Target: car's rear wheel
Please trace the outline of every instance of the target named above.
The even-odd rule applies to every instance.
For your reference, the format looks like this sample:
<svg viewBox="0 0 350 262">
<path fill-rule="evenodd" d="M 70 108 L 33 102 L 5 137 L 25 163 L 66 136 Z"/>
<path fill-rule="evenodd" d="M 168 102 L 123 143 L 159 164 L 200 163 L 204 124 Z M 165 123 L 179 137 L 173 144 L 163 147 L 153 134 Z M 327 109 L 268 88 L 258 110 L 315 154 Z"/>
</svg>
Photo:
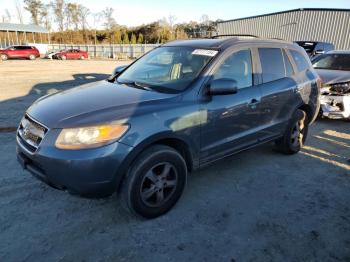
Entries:
<svg viewBox="0 0 350 262">
<path fill-rule="evenodd" d="M 277 149 L 283 153 L 288 154 L 294 154 L 300 151 L 304 144 L 308 133 L 308 123 L 307 114 L 301 110 L 297 110 L 293 115 L 282 138 L 276 140 L 276 145 Z"/>
<path fill-rule="evenodd" d="M 1 54 L 0 56 L 1 60 L 6 61 L 4 60 L 8 60 L 8 56 L 5 54 Z"/>
<path fill-rule="evenodd" d="M 187 169 L 185 161 L 181 155 L 174 149 L 170 147 L 162 145 L 154 145 L 147 149 L 139 155 L 130 168 L 124 181 L 120 192 L 123 206 L 133 213 L 146 218 L 152 218 L 157 217 L 169 211 L 176 203 L 182 194 L 186 183 L 187 173 Z"/>
<path fill-rule="evenodd" d="M 81 55 L 80 60 L 84 60 L 85 58 L 86 57 L 82 56 Z"/>
<path fill-rule="evenodd" d="M 62 55 L 61 57 L 60 55 L 61 60 L 66 60 L 67 59 L 66 56 Z"/>
<path fill-rule="evenodd" d="M 36 58 L 36 56 L 34 55 L 30 55 L 29 58 L 31 60 L 35 60 Z"/>
</svg>

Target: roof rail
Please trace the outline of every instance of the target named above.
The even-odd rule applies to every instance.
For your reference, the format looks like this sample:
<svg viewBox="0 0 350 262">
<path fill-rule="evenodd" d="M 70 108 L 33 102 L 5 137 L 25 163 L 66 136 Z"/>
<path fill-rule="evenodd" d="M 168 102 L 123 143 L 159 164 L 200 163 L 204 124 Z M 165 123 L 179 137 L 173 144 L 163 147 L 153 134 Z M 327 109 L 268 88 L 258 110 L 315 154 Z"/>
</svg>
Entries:
<svg viewBox="0 0 350 262">
<path fill-rule="evenodd" d="M 215 39 L 221 37 L 248 37 L 259 38 L 259 37 L 254 35 L 248 34 L 223 34 L 225 35 L 220 35 L 212 36 L 211 39 Z"/>
</svg>

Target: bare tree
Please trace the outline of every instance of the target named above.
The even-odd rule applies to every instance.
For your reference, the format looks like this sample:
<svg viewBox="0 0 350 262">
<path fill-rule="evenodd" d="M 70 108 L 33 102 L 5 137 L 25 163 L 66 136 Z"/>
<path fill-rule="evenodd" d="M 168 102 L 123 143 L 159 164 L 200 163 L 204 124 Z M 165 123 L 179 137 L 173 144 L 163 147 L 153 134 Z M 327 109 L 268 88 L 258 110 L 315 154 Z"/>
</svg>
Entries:
<svg viewBox="0 0 350 262">
<path fill-rule="evenodd" d="M 51 30 L 51 23 L 50 8 L 50 4 L 45 4 L 47 5 L 43 5 L 43 6 L 40 10 L 40 22 L 47 30 Z"/>
<path fill-rule="evenodd" d="M 116 24 L 116 21 L 113 16 L 114 10 L 114 9 L 110 7 L 106 7 L 102 12 L 103 15 L 105 20 L 104 25 L 107 30 L 111 30 Z"/>
<path fill-rule="evenodd" d="M 5 13 L 4 17 L 5 17 L 7 23 L 10 23 L 12 18 L 12 17 L 8 9 L 5 9 Z"/>
<path fill-rule="evenodd" d="M 75 3 L 67 3 L 65 10 L 66 14 L 66 29 L 70 29 L 70 25 L 73 24 L 75 30 L 78 30 L 79 24 L 79 18 L 78 5 Z"/>
<path fill-rule="evenodd" d="M 210 20 L 208 15 L 207 14 L 203 14 L 200 18 L 200 23 L 206 26 L 210 26 L 209 25 Z"/>
<path fill-rule="evenodd" d="M 24 4 L 25 4 L 24 8 L 28 11 L 30 12 L 32 21 L 35 25 L 39 25 L 40 19 L 40 11 L 43 6 L 42 2 L 39 0 L 24 0 Z"/>
<path fill-rule="evenodd" d="M 55 0 L 50 4 L 53 10 L 54 16 L 55 16 L 55 20 L 58 25 L 58 30 L 62 32 L 64 29 L 64 23 L 65 17 L 64 13 L 65 7 L 65 1 L 63 0 Z"/>
<path fill-rule="evenodd" d="M 97 26 L 101 21 L 103 17 L 103 13 L 101 12 L 97 12 L 99 13 L 94 13 L 93 16 L 93 20 L 94 36 L 94 40 L 96 46 L 97 43 Z"/>
<path fill-rule="evenodd" d="M 87 21 L 90 14 L 90 10 L 86 7 L 82 5 L 78 5 L 78 10 L 79 18 L 82 30 L 83 30 L 83 35 L 85 43 L 87 40 L 86 33 L 86 29 L 88 25 Z"/>
<path fill-rule="evenodd" d="M 15 5 L 17 16 L 17 18 L 20 24 L 23 24 L 23 10 L 21 4 L 18 0 L 15 1 Z"/>
</svg>

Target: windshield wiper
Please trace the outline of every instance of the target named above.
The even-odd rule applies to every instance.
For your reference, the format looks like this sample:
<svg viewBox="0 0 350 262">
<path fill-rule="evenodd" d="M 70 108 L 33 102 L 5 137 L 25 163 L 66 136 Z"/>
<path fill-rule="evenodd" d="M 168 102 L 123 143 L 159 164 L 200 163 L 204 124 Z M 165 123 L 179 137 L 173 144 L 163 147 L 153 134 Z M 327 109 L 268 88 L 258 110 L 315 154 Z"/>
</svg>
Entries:
<svg viewBox="0 0 350 262">
<path fill-rule="evenodd" d="M 123 84 L 134 87 L 140 89 L 150 91 L 154 90 L 149 86 L 143 83 L 135 81 L 128 81 L 126 82 L 118 82 L 119 84 Z"/>
</svg>

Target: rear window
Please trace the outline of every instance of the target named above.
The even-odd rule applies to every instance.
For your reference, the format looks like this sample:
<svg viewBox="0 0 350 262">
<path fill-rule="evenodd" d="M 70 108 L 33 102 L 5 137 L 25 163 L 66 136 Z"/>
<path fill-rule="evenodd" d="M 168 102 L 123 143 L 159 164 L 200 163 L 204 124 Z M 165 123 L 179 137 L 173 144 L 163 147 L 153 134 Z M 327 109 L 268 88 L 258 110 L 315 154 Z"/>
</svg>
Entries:
<svg viewBox="0 0 350 262">
<path fill-rule="evenodd" d="M 283 58 L 282 53 L 280 48 L 259 48 L 259 55 L 261 63 L 262 69 L 262 73 L 263 81 L 264 83 L 274 81 L 285 77 L 285 71 Z"/>
<path fill-rule="evenodd" d="M 290 50 L 290 52 L 293 58 L 298 69 L 298 71 L 303 71 L 309 68 L 309 64 L 305 57 L 300 53 L 299 52 L 294 50 Z"/>
</svg>

